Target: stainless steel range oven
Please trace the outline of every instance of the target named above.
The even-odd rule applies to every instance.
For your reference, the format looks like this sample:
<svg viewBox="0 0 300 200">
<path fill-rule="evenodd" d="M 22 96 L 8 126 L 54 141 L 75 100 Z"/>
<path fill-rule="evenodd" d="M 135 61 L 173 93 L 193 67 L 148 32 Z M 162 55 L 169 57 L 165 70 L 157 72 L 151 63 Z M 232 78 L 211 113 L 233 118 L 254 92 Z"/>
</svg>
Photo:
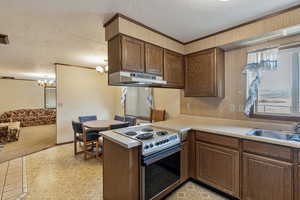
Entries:
<svg viewBox="0 0 300 200">
<path fill-rule="evenodd" d="M 142 156 L 141 181 L 141 200 L 149 200 L 151 199 L 169 187 L 177 183 L 180 179 L 180 158 L 181 144 L 176 145 L 168 148 L 155 153 L 148 156 Z"/>
</svg>

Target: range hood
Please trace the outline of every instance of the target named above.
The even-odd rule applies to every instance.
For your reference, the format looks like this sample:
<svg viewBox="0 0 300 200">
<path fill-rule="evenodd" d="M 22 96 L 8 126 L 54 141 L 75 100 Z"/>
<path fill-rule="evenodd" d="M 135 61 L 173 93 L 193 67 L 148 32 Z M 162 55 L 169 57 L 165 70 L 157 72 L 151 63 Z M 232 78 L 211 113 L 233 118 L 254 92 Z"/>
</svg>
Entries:
<svg viewBox="0 0 300 200">
<path fill-rule="evenodd" d="M 136 72 L 132 72 L 120 71 L 121 72 L 116 72 L 109 74 L 109 83 L 110 85 L 123 86 L 136 86 L 145 87 L 158 86 L 167 84 L 167 82 L 163 80 L 163 77 L 161 76 L 150 74 Z"/>
</svg>

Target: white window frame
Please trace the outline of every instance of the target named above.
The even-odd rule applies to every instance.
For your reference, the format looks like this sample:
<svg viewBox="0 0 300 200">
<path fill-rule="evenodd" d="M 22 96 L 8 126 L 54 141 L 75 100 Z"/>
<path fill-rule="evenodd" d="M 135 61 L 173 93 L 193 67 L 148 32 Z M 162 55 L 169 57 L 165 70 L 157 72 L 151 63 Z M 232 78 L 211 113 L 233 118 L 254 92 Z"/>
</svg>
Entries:
<svg viewBox="0 0 300 200">
<path fill-rule="evenodd" d="M 300 113 L 299 102 L 300 102 L 299 95 L 299 88 L 300 78 L 299 74 L 300 66 L 300 56 L 296 53 L 295 52 L 293 56 L 292 67 L 292 87 L 291 91 L 292 99 L 292 105 L 290 109 L 291 110 L 291 114 L 278 113 L 258 112 L 257 105 L 257 100 L 255 104 L 253 107 L 253 111 L 252 115 L 255 116 L 261 116 L 280 117 L 300 117 Z M 247 84 L 247 92 L 246 97 L 248 97 L 248 95 L 251 77 L 251 72 L 248 72 L 246 78 Z M 292 48 L 295 48 L 295 46 L 291 46 L 289 47 L 285 47 L 280 49 L 280 50 Z"/>
</svg>

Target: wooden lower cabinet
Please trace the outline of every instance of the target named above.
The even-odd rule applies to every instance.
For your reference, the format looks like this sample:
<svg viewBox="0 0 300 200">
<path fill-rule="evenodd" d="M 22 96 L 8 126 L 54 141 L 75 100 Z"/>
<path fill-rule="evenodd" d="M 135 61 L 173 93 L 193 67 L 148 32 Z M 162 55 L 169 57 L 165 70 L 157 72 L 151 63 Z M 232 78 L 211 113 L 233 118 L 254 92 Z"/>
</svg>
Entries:
<svg viewBox="0 0 300 200">
<path fill-rule="evenodd" d="M 293 200 L 293 164 L 264 157 L 246 153 L 243 153 L 243 200 Z"/>
<path fill-rule="evenodd" d="M 137 148 L 128 149 L 123 147 L 116 143 L 104 138 L 103 153 L 103 200 L 139 200 L 140 198 L 139 188 L 140 182 L 139 183 L 140 178 L 139 174 L 140 172 L 140 164 L 139 149 Z"/>
<path fill-rule="evenodd" d="M 299 200 L 300 198 L 300 165 L 296 165 L 298 166 L 295 166 L 294 171 L 295 174 L 294 177 L 295 182 L 294 185 L 295 183 L 294 188 L 294 193 L 295 195 L 294 200 Z"/>
<path fill-rule="evenodd" d="M 189 177 L 189 171 L 188 167 L 190 166 L 188 166 L 189 160 L 189 148 L 187 140 L 185 143 L 184 141 L 182 145 L 181 158 L 181 175 L 180 182 L 182 183 L 186 181 Z"/>
<path fill-rule="evenodd" d="M 239 183 L 240 175 L 240 155 L 239 151 L 226 148 L 197 141 L 196 144 L 196 179 L 197 179 L 209 185 L 229 194 L 235 197 L 240 197 L 240 187 Z"/>
</svg>

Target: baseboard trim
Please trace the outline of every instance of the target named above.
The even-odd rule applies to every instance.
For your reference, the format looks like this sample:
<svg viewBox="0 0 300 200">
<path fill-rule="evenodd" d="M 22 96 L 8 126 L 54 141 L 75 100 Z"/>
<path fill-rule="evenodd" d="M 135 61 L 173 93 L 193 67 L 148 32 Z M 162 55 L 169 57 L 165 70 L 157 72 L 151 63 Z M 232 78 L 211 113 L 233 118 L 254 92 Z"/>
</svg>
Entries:
<svg viewBox="0 0 300 200">
<path fill-rule="evenodd" d="M 59 145 L 57 146 L 62 145 L 73 143 L 73 141 L 67 141 L 69 142 L 56 143 L 56 145 Z"/>
</svg>

